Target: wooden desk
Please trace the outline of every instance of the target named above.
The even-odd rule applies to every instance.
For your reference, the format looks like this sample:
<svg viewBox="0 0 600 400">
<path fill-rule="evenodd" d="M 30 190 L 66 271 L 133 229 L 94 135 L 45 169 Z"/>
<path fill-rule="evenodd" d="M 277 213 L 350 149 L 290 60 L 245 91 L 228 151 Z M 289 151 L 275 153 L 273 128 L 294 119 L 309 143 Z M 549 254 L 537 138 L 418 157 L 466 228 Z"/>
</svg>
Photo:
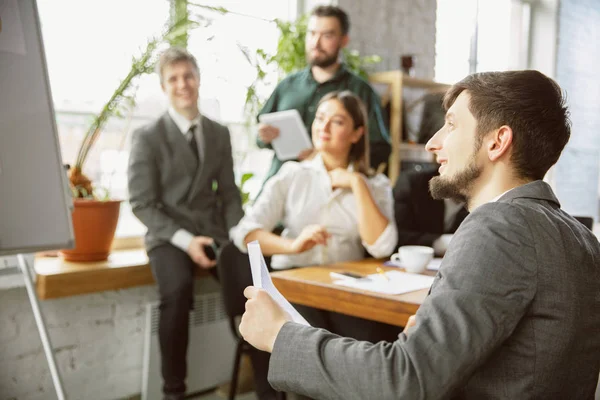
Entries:
<svg viewBox="0 0 600 400">
<path fill-rule="evenodd" d="M 304 305 L 395 325 L 404 326 L 409 316 L 414 314 L 425 298 L 429 290 L 425 289 L 400 295 L 389 295 L 366 291 L 333 284 L 328 272 L 335 271 L 349 271 L 364 274 L 377 273 L 376 268 L 380 267 L 386 270 L 393 270 L 397 268 L 383 266 L 383 260 L 368 259 L 355 262 L 340 263 L 327 266 L 313 266 L 270 273 L 274 284 L 284 297 L 291 302 Z M 426 271 L 427 275 L 435 275 L 435 271 Z"/>
<path fill-rule="evenodd" d="M 107 261 L 86 263 L 76 262 L 68 262 L 59 257 L 40 257 L 35 260 L 34 266 L 37 277 L 36 286 L 39 299 L 48 299 L 111 290 L 115 290 L 151 284 L 155 282 L 150 268 L 148 258 L 144 249 L 134 249 L 132 250 L 114 250 Z M 209 275 L 207 271 L 197 267 L 196 272 L 197 277 Z"/>
</svg>

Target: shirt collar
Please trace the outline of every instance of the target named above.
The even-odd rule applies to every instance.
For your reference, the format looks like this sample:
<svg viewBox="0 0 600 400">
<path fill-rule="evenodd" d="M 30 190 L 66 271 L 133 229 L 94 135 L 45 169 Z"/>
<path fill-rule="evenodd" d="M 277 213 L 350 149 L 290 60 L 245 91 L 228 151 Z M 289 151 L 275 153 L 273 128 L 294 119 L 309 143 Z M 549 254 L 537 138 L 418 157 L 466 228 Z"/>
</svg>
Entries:
<svg viewBox="0 0 600 400">
<path fill-rule="evenodd" d="M 317 169 L 322 171 L 327 174 L 327 170 L 324 164 L 324 162 L 320 153 L 317 153 L 313 158 L 305 161 L 303 161 L 303 163 L 311 168 Z M 354 172 L 354 167 L 353 163 L 349 163 L 349 164 L 347 168 L 349 172 Z"/>
<path fill-rule="evenodd" d="M 189 130 L 191 126 L 200 124 L 201 114 L 200 113 L 197 117 L 190 121 L 185 117 L 177 112 L 171 105 L 168 109 L 168 113 L 178 128 L 180 129 L 181 133 L 185 135 Z"/>
<path fill-rule="evenodd" d="M 503 196 L 515 188 L 511 188 L 513 189 L 510 189 L 504 192 L 498 196 L 496 197 L 489 201 L 491 202 L 495 202 L 497 201 Z"/>
<path fill-rule="evenodd" d="M 320 84 L 324 84 L 328 82 L 333 82 L 338 80 L 344 76 L 348 73 L 348 71 L 344 63 L 340 63 L 340 66 L 334 75 L 328 80 L 324 82 L 320 83 L 316 82 L 314 78 L 311 70 L 311 66 L 308 66 L 305 70 L 305 78 L 310 81 L 316 84 Z"/>
</svg>

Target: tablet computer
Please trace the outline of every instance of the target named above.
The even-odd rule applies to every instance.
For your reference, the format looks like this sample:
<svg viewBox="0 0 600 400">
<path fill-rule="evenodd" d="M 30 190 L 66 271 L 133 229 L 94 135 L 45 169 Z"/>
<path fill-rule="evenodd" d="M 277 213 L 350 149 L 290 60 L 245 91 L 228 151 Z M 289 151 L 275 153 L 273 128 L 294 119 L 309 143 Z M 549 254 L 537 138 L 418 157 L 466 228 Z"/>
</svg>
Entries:
<svg viewBox="0 0 600 400">
<path fill-rule="evenodd" d="M 262 123 L 274 126 L 279 129 L 279 136 L 271 142 L 272 147 L 276 154 L 277 158 L 283 161 L 296 159 L 300 152 L 313 147 L 311 139 L 297 110 L 293 109 L 260 115 L 258 120 Z"/>
</svg>

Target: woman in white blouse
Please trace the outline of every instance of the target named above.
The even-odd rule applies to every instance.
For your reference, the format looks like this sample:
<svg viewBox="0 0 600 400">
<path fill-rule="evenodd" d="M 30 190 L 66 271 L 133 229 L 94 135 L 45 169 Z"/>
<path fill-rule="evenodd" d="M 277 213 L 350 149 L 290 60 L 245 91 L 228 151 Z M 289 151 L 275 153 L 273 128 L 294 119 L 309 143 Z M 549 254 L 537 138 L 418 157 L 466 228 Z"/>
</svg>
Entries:
<svg viewBox="0 0 600 400">
<path fill-rule="evenodd" d="M 300 162 L 287 162 L 266 184 L 255 204 L 230 232 L 230 237 L 238 249 L 245 253 L 247 243 L 258 239 L 264 256 L 271 256 L 271 269 L 281 269 L 364 259 L 364 249 L 377 258 L 390 256 L 397 242 L 397 230 L 395 224 L 392 191 L 389 180 L 382 174 L 375 175 L 369 172 L 367 118 L 365 107 L 359 98 L 349 91 L 329 93 L 320 101 L 312 128 L 312 139 L 315 151 L 311 159 Z M 401 329 L 389 325 L 307 307 L 295 305 L 312 326 L 319 326 L 341 335 L 369 341 L 394 340 Z M 267 381 L 269 354 L 252 349 L 250 353 L 253 365 L 256 393 L 260 400 L 274 398 L 274 393 Z M 238 279 L 249 282 L 238 282 L 240 288 L 252 284 L 248 271 L 239 270 Z M 241 259 L 239 264 L 224 267 L 249 269 L 249 265 Z M 281 222 L 285 228 L 280 236 L 271 232 Z"/>
<path fill-rule="evenodd" d="M 257 239 L 265 256 L 272 255 L 271 268 L 278 269 L 364 259 L 364 248 L 375 258 L 386 257 L 393 253 L 397 238 L 397 231 L 394 220 L 392 191 L 389 180 L 382 174 L 373 175 L 369 170 L 367 119 L 364 106 L 360 99 L 349 91 L 329 93 L 320 101 L 312 128 L 312 139 L 315 151 L 311 159 L 301 162 L 286 162 L 279 172 L 268 181 L 256 202 L 237 226 L 230 231 L 231 239 L 241 251 L 246 252 L 246 244 Z M 271 232 L 281 222 L 285 228 L 280 236 Z"/>
</svg>

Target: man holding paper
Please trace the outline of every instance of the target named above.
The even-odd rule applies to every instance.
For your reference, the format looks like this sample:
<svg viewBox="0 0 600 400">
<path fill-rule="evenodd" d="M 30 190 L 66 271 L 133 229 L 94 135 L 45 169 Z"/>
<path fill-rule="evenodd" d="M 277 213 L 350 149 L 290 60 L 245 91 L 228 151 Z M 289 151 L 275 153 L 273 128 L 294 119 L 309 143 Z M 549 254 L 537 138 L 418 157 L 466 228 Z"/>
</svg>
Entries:
<svg viewBox="0 0 600 400">
<path fill-rule="evenodd" d="M 310 134 L 318 103 L 323 96 L 332 91 L 349 90 L 356 94 L 365 103 L 368 113 L 368 124 L 370 147 L 371 166 L 377 167 L 381 162 L 386 162 L 390 152 L 390 139 L 385 125 L 379 97 L 367 82 L 347 69 L 339 60 L 340 51 L 349 43 L 349 19 L 347 14 L 336 6 L 318 6 L 312 11 L 308 24 L 305 42 L 307 61 L 309 65 L 306 69 L 290 75 L 280 82 L 260 112 L 258 116 L 284 110 L 297 110 Z M 271 148 L 272 141 L 278 137 L 280 132 L 274 125 L 260 123 L 257 142 L 260 148 Z M 274 175 L 284 162 L 274 156 L 271 166 L 265 181 Z M 312 151 L 300 148 L 297 151 L 297 160 L 302 161 Z"/>
<path fill-rule="evenodd" d="M 600 243 L 590 230 L 563 211 L 551 188 L 541 179 L 558 159 L 570 136 L 568 112 L 560 87 L 553 81 L 537 71 L 511 71 L 474 74 L 454 85 L 447 93 L 444 102 L 446 110 L 445 124 L 426 145 L 427 150 L 435 154 L 440 165 L 440 175 L 429 182 L 434 198 L 453 198 L 466 201 L 470 213 L 457 230 L 427 297 L 417 312 L 413 326 L 391 343 L 380 342 L 375 344 L 339 337 L 326 331 L 293 323 L 265 291 L 252 287 L 244 291 L 248 299 L 240 330 L 245 339 L 257 348 L 271 352 L 269 381 L 275 389 L 293 392 L 319 399 L 518 399 L 593 399 L 600 368 Z"/>
</svg>

